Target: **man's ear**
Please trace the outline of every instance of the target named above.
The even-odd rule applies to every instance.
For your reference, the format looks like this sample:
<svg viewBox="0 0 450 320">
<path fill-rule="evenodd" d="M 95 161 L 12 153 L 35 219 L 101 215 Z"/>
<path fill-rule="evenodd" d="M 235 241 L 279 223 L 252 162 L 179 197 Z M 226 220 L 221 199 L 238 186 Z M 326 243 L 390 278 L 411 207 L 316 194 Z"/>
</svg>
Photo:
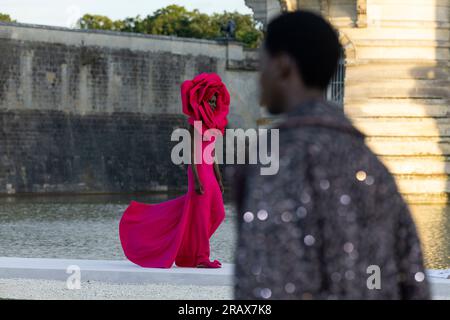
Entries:
<svg viewBox="0 0 450 320">
<path fill-rule="evenodd" d="M 296 67 L 295 63 L 292 58 L 288 55 L 284 53 L 281 53 L 276 56 L 275 61 L 276 65 L 276 69 L 279 73 L 279 77 L 282 79 L 288 79 L 292 74 Z"/>
</svg>

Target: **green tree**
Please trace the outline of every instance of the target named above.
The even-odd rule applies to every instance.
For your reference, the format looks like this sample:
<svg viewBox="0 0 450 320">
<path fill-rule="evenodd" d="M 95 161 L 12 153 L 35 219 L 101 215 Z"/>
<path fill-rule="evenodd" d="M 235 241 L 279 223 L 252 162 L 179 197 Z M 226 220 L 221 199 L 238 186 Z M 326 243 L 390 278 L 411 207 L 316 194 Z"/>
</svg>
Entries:
<svg viewBox="0 0 450 320">
<path fill-rule="evenodd" d="M 120 21 L 114 21 L 107 17 L 106 16 L 98 15 L 85 14 L 82 18 L 80 18 L 77 24 L 79 28 L 84 29 L 110 30 L 119 31 L 120 31 L 121 27 L 121 25 Z"/>
<path fill-rule="evenodd" d="M 170 5 L 166 7 L 158 10 L 153 13 L 153 15 L 146 16 L 145 23 L 146 30 L 148 34 L 170 35 L 182 37 L 204 38 L 211 39 L 216 37 L 219 35 L 218 30 L 207 14 L 200 13 L 198 10 L 188 11 L 184 7 L 176 5 Z"/>
<path fill-rule="evenodd" d="M 118 22 L 120 26 L 120 30 L 119 31 L 125 32 L 144 33 L 148 33 L 147 21 L 138 15 L 134 18 L 127 18 Z"/>
<path fill-rule="evenodd" d="M 253 48 L 257 47 L 262 37 L 261 29 L 256 23 L 250 15 L 243 15 L 236 12 L 226 12 L 209 15 L 202 13 L 197 10 L 190 11 L 181 6 L 175 5 L 170 5 L 154 12 L 154 13 L 143 18 L 141 16 L 131 17 L 121 20 L 114 21 L 104 16 L 85 14 L 78 22 L 78 26 L 83 29 L 97 29 L 160 35 L 164 35 L 208 39 L 216 39 L 225 36 L 223 29 L 231 19 L 235 21 L 236 26 L 236 30 L 235 34 L 236 40 L 243 42 L 247 46 Z"/>
<path fill-rule="evenodd" d="M 11 18 L 9 14 L 6 14 L 0 13 L 0 21 L 5 22 L 17 22 Z"/>
<path fill-rule="evenodd" d="M 258 46 L 262 38 L 262 33 L 261 29 L 251 15 L 244 15 L 237 12 L 224 12 L 220 14 L 217 13 L 212 15 L 212 19 L 214 24 L 216 24 L 219 29 L 227 24 L 230 20 L 234 21 L 236 26 L 235 35 L 236 40 L 242 42 L 248 46 L 254 48 Z"/>
<path fill-rule="evenodd" d="M 192 14 L 182 7 L 175 5 L 171 5 L 164 8 L 156 10 L 153 15 L 147 17 L 150 29 L 148 30 L 150 34 L 171 35 L 183 37 L 189 37 L 190 35 L 189 29 L 190 19 Z"/>
</svg>

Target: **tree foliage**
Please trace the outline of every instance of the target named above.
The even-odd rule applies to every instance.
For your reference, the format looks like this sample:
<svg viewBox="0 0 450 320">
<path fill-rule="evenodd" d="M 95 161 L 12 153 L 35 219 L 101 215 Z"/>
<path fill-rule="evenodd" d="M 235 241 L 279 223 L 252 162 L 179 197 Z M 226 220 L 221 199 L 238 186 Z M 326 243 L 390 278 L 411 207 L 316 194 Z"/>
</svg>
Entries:
<svg viewBox="0 0 450 320">
<path fill-rule="evenodd" d="M 121 25 L 119 21 L 114 21 L 107 17 L 106 16 L 98 15 L 85 14 L 78 22 L 78 26 L 82 29 L 88 29 L 107 30 L 111 30 L 120 31 L 121 27 Z"/>
<path fill-rule="evenodd" d="M 6 14 L 0 13 L 0 21 L 5 22 L 17 22 L 11 18 L 10 15 Z"/>
<path fill-rule="evenodd" d="M 95 29 L 161 35 L 207 39 L 217 39 L 225 36 L 224 28 L 230 20 L 234 21 L 236 26 L 235 35 L 236 40 L 242 42 L 248 47 L 253 48 L 257 47 L 262 37 L 262 33 L 259 26 L 250 15 L 244 15 L 237 12 L 231 12 L 215 13 L 211 15 L 202 13 L 197 10 L 190 11 L 181 6 L 175 5 L 171 5 L 157 10 L 152 14 L 145 17 L 138 16 L 126 18 L 122 20 L 112 20 L 105 16 L 85 14 L 78 22 L 78 27 L 84 29 Z"/>
</svg>

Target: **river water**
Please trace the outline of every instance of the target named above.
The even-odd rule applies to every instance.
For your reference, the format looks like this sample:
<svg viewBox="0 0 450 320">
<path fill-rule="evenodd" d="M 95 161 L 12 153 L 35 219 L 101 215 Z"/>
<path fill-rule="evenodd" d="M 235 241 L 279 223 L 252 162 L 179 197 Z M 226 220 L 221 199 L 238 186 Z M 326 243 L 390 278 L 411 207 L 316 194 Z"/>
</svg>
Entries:
<svg viewBox="0 0 450 320">
<path fill-rule="evenodd" d="M 118 238 L 118 223 L 121 215 L 131 200 L 152 203 L 163 201 L 176 197 L 176 194 L 154 194 L 152 195 L 102 195 L 70 196 L 30 196 L 4 197 L 0 198 L 0 256 L 93 259 L 125 259 Z M 428 205 L 410 206 L 422 240 L 427 268 L 440 269 L 450 268 L 450 216 L 449 211 L 438 206 Z M 236 236 L 236 213 L 230 202 L 226 201 L 226 217 L 224 222 L 218 229 L 211 239 L 211 258 L 231 263 L 233 261 Z"/>
</svg>

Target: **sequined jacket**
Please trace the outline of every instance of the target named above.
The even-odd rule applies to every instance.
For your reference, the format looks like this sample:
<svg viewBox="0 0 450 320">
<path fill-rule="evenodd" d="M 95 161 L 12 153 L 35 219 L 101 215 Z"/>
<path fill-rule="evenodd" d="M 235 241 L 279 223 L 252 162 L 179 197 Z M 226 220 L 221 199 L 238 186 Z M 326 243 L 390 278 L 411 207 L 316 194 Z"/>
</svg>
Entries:
<svg viewBox="0 0 450 320">
<path fill-rule="evenodd" d="M 279 172 L 274 175 L 260 175 L 260 165 L 237 165 L 233 174 L 235 197 L 238 215 L 237 246 L 235 257 L 235 273 L 234 296 L 237 299 L 430 299 L 429 286 L 425 273 L 420 242 L 408 207 L 398 190 L 395 180 L 383 164 L 365 143 L 365 136 L 356 129 L 338 106 L 324 101 L 310 101 L 299 106 L 285 117 L 286 121 L 279 125 Z"/>
</svg>

